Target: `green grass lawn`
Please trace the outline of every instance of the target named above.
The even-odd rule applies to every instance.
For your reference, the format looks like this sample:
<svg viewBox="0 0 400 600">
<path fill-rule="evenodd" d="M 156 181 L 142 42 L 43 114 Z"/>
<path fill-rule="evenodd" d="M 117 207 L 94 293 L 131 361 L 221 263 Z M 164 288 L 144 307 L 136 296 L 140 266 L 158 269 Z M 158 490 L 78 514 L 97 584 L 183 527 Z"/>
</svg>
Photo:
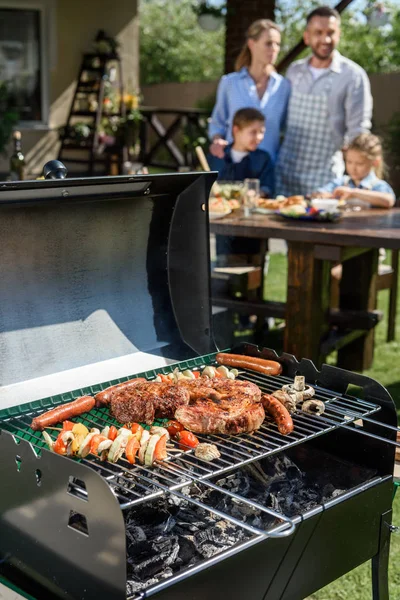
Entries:
<svg viewBox="0 0 400 600">
<path fill-rule="evenodd" d="M 399 416 L 400 416 L 400 371 L 399 367 L 400 357 L 400 296 L 398 304 L 398 321 L 396 325 L 396 341 L 386 344 L 388 291 L 380 291 L 378 298 L 378 308 L 382 310 L 385 316 L 376 329 L 376 343 L 373 367 L 364 373 L 377 380 L 389 390 L 396 404 Z M 371 584 L 370 561 L 342 577 L 323 589 L 310 596 L 308 600 L 368 600 L 372 599 Z M 266 281 L 266 296 L 269 300 L 284 301 L 287 264 L 286 256 L 279 254 L 271 255 L 269 272 Z M 400 600 L 400 535 L 393 535 L 391 542 L 389 576 L 391 600 Z M 393 523 L 400 525 L 400 489 L 394 501 L 394 507 Z M 280 339 L 276 338 L 277 346 L 273 345 L 275 332 L 271 332 L 271 339 L 266 346 L 279 348 Z"/>
</svg>

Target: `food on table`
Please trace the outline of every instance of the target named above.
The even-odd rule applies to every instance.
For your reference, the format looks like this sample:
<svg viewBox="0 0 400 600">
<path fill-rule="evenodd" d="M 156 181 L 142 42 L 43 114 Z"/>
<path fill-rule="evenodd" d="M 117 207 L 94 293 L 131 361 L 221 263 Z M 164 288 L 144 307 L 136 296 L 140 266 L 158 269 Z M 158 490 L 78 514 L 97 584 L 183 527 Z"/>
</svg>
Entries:
<svg viewBox="0 0 400 600">
<path fill-rule="evenodd" d="M 217 198 L 221 198 L 230 201 L 236 200 L 239 204 L 242 196 L 243 190 L 243 182 L 230 182 L 232 183 L 226 182 L 227 183 L 219 182 L 215 182 L 212 187 L 211 192 L 212 196 Z"/>
<path fill-rule="evenodd" d="M 325 411 L 325 403 L 320 400 L 313 398 L 314 399 L 307 400 L 302 404 L 301 409 L 302 411 L 310 414 L 319 415 L 323 414 Z"/>
<path fill-rule="evenodd" d="M 265 417 L 264 409 L 260 402 L 261 391 L 254 383 L 243 381 L 217 380 L 210 380 L 211 386 L 207 394 L 203 387 L 198 389 L 198 394 L 193 393 L 191 404 L 178 408 L 175 413 L 175 418 L 189 430 L 196 433 L 211 434 L 217 433 L 222 434 L 233 434 L 246 433 L 259 429 Z"/>
<path fill-rule="evenodd" d="M 30 427 L 34 430 L 42 430 L 47 427 L 51 426 L 63 421 L 90 411 L 95 405 L 95 398 L 88 396 L 82 396 L 71 402 L 61 405 L 42 414 L 32 420 Z"/>
<path fill-rule="evenodd" d="M 147 381 L 143 378 L 134 378 L 136 379 L 129 380 L 125 382 L 111 386 L 100 392 L 95 395 L 96 405 L 97 406 L 109 405 L 111 397 L 115 392 L 125 389 L 133 387 L 139 383 Z"/>
<path fill-rule="evenodd" d="M 221 455 L 216 445 L 208 443 L 199 443 L 195 449 L 195 456 L 200 459 L 207 461 L 212 461 L 212 460 L 220 458 Z"/>
<path fill-rule="evenodd" d="M 288 410 L 281 403 L 277 398 L 269 394 L 264 394 L 261 399 L 264 408 L 267 414 L 271 415 L 276 423 L 279 431 L 282 435 L 287 435 L 292 432 L 294 427 L 292 418 Z"/>
<path fill-rule="evenodd" d="M 282 371 L 282 365 L 276 361 L 267 360 L 262 358 L 249 356 L 223 353 L 218 353 L 216 356 L 216 361 L 222 365 L 240 368 L 245 368 L 259 372 L 268 375 L 279 375 Z"/>
<path fill-rule="evenodd" d="M 232 210 L 230 206 L 229 201 L 222 198 L 210 198 L 209 203 L 209 212 L 214 213 L 219 213 L 223 214 L 228 213 Z"/>
<path fill-rule="evenodd" d="M 296 205 L 306 207 L 307 204 L 303 196 L 300 195 L 296 196 L 287 197 L 283 196 L 278 196 L 274 199 L 270 199 L 260 198 L 258 202 L 258 207 L 273 210 L 278 210 L 292 206 Z"/>
<path fill-rule="evenodd" d="M 302 216 L 307 214 L 307 209 L 305 206 L 297 205 L 292 205 L 294 206 L 290 206 L 284 207 L 280 209 L 280 213 L 289 216 L 296 216 L 294 217 Z"/>
</svg>

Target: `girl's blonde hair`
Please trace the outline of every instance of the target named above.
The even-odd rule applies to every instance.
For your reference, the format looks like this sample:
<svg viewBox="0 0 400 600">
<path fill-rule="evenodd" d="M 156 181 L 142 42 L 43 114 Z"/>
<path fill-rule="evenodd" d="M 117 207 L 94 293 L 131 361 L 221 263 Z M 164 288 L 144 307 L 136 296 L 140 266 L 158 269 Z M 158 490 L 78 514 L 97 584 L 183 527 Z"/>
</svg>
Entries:
<svg viewBox="0 0 400 600">
<path fill-rule="evenodd" d="M 374 161 L 378 160 L 379 162 L 374 166 L 374 170 L 378 178 L 382 179 L 384 174 L 385 168 L 383 157 L 383 153 L 382 142 L 378 136 L 368 133 L 364 133 L 359 135 L 349 144 L 348 149 L 357 151 L 365 155 L 369 160 Z"/>
<path fill-rule="evenodd" d="M 280 29 L 278 25 L 271 20 L 267 19 L 260 19 L 253 22 L 249 27 L 246 33 L 246 41 L 241 50 L 236 60 L 235 65 L 235 70 L 238 71 L 244 67 L 249 67 L 251 63 L 251 53 L 247 43 L 249 39 L 258 40 L 261 35 L 264 31 L 270 31 L 272 28 L 280 33 Z"/>
</svg>

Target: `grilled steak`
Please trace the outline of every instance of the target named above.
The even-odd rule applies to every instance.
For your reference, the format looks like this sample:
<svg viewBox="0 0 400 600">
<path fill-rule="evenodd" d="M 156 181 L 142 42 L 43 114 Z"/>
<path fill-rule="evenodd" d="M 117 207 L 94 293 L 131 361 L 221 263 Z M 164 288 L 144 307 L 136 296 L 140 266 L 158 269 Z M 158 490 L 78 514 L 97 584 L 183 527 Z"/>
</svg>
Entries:
<svg viewBox="0 0 400 600">
<path fill-rule="evenodd" d="M 234 381 L 226 379 L 213 380 L 204 378 L 191 381 L 183 380 L 174 385 L 166 383 L 146 382 L 113 391 L 110 398 L 111 413 L 120 423 L 141 422 L 152 424 L 155 418 L 169 418 L 174 417 L 178 420 L 189 430 L 200 433 L 221 433 L 234 434 L 252 431 L 259 428 L 265 417 L 264 409 L 261 403 L 261 391 L 254 383 L 242 381 Z"/>
<path fill-rule="evenodd" d="M 264 409 L 260 401 L 261 393 L 258 387 L 250 382 L 223 380 L 212 381 L 212 387 L 209 391 L 208 398 L 197 397 L 193 404 L 179 407 L 175 413 L 175 417 L 187 429 L 196 433 L 213 434 L 217 433 L 224 434 L 236 434 L 254 431 L 260 427 L 265 417 Z M 179 382 L 178 386 L 186 386 L 186 382 Z"/>
<path fill-rule="evenodd" d="M 111 413 L 120 423 L 141 422 L 151 425 L 155 418 L 167 418 L 172 417 L 176 409 L 182 405 L 188 404 L 190 398 L 190 394 L 185 388 L 172 385 L 165 383 L 147 382 L 136 385 L 134 388 L 127 388 L 123 390 L 118 390 L 113 393 L 110 399 Z"/>
</svg>

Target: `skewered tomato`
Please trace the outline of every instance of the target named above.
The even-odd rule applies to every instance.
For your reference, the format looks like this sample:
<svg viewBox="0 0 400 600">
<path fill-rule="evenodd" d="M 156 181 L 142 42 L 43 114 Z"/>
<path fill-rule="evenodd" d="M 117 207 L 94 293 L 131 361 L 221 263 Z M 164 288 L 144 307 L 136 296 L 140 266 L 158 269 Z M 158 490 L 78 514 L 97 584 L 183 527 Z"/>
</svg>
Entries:
<svg viewBox="0 0 400 600">
<path fill-rule="evenodd" d="M 91 440 L 90 447 L 90 453 L 96 455 L 98 454 L 98 448 L 101 442 L 106 440 L 107 438 L 104 436 L 100 434 L 95 434 Z"/>
<path fill-rule="evenodd" d="M 67 443 L 65 443 L 63 439 L 62 439 L 65 432 L 62 431 L 58 436 L 53 446 L 53 451 L 58 454 L 65 455 L 67 451 Z"/>
<path fill-rule="evenodd" d="M 179 442 L 179 447 L 184 450 L 188 448 L 196 448 L 199 443 L 199 441 L 195 435 L 188 431 L 184 430 L 179 432 L 176 436 Z"/>
<path fill-rule="evenodd" d="M 159 374 L 158 376 L 163 383 L 167 383 L 171 384 L 172 383 L 170 378 L 166 375 L 163 374 Z"/>
<path fill-rule="evenodd" d="M 135 435 L 135 437 L 139 442 L 142 436 L 143 428 L 140 424 L 136 423 L 132 423 L 130 428 L 131 432 Z"/>
<path fill-rule="evenodd" d="M 127 459 L 130 464 L 134 464 L 135 462 L 136 455 L 138 451 L 140 448 L 140 444 L 138 440 L 134 436 L 130 438 L 128 442 L 125 450 L 125 454 Z"/>
<path fill-rule="evenodd" d="M 184 430 L 184 426 L 180 423 L 179 422 L 174 420 L 169 420 L 165 426 L 168 431 L 169 435 L 172 437 L 176 436 L 178 433 Z"/>
<path fill-rule="evenodd" d="M 108 438 L 113 441 L 115 440 L 118 434 L 118 432 L 117 428 L 113 425 L 111 425 L 108 434 Z"/>
<path fill-rule="evenodd" d="M 65 431 L 72 431 L 73 428 L 75 424 L 74 422 L 66 420 L 66 421 L 63 422 L 63 427 L 61 428 Z"/>
<path fill-rule="evenodd" d="M 165 460 L 167 457 L 167 447 L 166 447 L 168 439 L 168 434 L 163 434 L 157 443 L 154 452 L 153 459 L 156 460 Z"/>
</svg>

